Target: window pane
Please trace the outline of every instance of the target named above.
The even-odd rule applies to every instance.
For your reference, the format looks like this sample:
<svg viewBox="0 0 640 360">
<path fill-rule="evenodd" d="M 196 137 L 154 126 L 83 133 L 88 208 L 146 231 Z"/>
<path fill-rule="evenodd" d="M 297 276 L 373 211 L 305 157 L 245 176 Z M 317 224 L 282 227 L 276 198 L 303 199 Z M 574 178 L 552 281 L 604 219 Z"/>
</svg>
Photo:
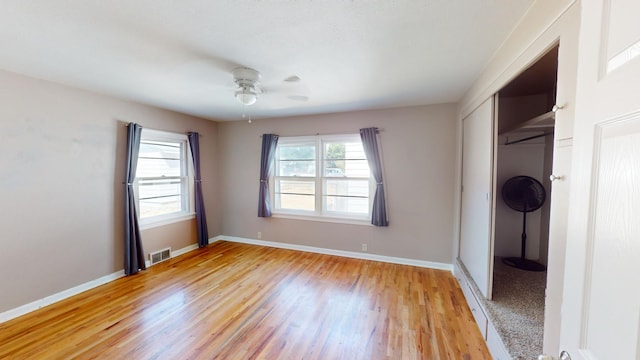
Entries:
<svg viewBox="0 0 640 360">
<path fill-rule="evenodd" d="M 324 155 L 325 159 L 366 159 L 366 156 L 364 152 L 363 146 L 360 140 L 340 142 L 328 142 L 324 143 Z"/>
<path fill-rule="evenodd" d="M 316 176 L 315 145 L 311 144 L 299 145 L 285 145 L 278 145 L 276 175 L 279 176 L 305 176 L 312 177 Z"/>
<path fill-rule="evenodd" d="M 324 175 L 326 177 L 359 177 L 366 178 L 370 177 L 370 171 L 367 160 L 325 160 Z"/>
<path fill-rule="evenodd" d="M 341 142 L 330 142 L 324 143 L 324 177 L 369 177 L 370 173 L 368 165 L 361 141 L 358 139 L 354 140 Z"/>
<path fill-rule="evenodd" d="M 184 188 L 182 179 L 149 179 L 139 180 L 138 185 L 138 195 L 140 206 L 140 218 L 166 214 L 170 213 L 183 211 L 181 197 L 183 187 Z"/>
<path fill-rule="evenodd" d="M 136 177 L 151 177 L 174 176 L 182 176 L 182 170 L 181 161 L 172 159 L 163 159 L 145 158 L 139 157 L 137 166 Z"/>
<path fill-rule="evenodd" d="M 344 160 L 346 155 L 344 143 L 324 143 L 324 157 L 325 161 L 324 166 L 324 176 L 345 176 L 344 172 L 345 170 L 345 162 Z"/>
<path fill-rule="evenodd" d="M 283 209 L 297 210 L 314 211 L 315 209 L 315 195 L 299 195 L 279 194 L 280 202 L 280 208 Z"/>
<path fill-rule="evenodd" d="M 330 180 L 325 180 L 325 184 L 324 195 L 331 195 L 342 196 L 361 197 L 368 198 L 369 194 L 369 180 L 336 180 L 332 179 Z"/>
<path fill-rule="evenodd" d="M 149 217 L 168 214 L 182 211 L 181 207 L 181 203 L 180 196 L 172 196 L 168 197 L 154 199 L 140 200 L 140 215 L 139 215 L 141 219 Z"/>
<path fill-rule="evenodd" d="M 277 202 L 276 207 L 281 209 L 304 210 L 315 211 L 315 183 L 310 181 L 300 181 L 278 180 L 276 184 L 276 194 Z"/>
<path fill-rule="evenodd" d="M 139 153 L 139 157 L 148 157 L 163 158 L 180 159 L 182 151 L 180 142 L 172 142 L 150 141 L 141 141 Z"/>
<path fill-rule="evenodd" d="M 279 158 L 281 160 L 315 160 L 315 147 L 312 143 L 307 145 L 286 145 L 278 146 Z"/>
<path fill-rule="evenodd" d="M 136 175 L 138 177 L 182 176 L 182 166 L 183 142 L 152 141 L 145 140 L 140 143 L 140 149 L 138 157 L 138 163 Z"/>
<path fill-rule="evenodd" d="M 331 211 L 361 214 L 368 214 L 369 210 L 369 180 L 336 180 L 332 179 L 323 181 L 325 185 L 324 194 L 325 211 Z"/>
<path fill-rule="evenodd" d="M 325 196 L 325 211 L 331 211 L 358 214 L 368 214 L 369 204 L 369 200 L 366 198 L 349 197 L 333 196 Z"/>
<path fill-rule="evenodd" d="M 323 136 L 281 138 L 277 148 L 273 181 L 274 186 L 273 197 L 275 210 L 307 210 L 319 216 L 326 215 L 333 217 L 364 218 L 370 213 L 371 174 L 360 137 L 354 134 Z"/>
<path fill-rule="evenodd" d="M 314 160 L 280 160 L 278 163 L 277 176 L 304 176 L 315 177 L 316 161 Z"/>
<path fill-rule="evenodd" d="M 168 179 L 140 179 L 138 183 L 138 197 L 141 199 L 146 199 L 154 197 L 160 197 L 172 195 L 181 195 L 182 181 L 178 178 L 170 178 Z"/>
<path fill-rule="evenodd" d="M 310 181 L 283 180 L 278 180 L 276 189 L 276 193 L 291 194 L 300 194 L 311 195 L 315 194 L 315 183 Z"/>
</svg>

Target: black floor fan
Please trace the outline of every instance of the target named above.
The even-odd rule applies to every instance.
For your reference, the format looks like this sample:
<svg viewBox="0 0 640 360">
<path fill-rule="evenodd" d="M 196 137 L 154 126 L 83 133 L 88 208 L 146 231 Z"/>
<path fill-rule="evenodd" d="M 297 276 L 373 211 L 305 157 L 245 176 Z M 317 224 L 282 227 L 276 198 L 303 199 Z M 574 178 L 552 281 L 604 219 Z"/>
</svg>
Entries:
<svg viewBox="0 0 640 360">
<path fill-rule="evenodd" d="M 507 180 L 502 187 L 502 196 L 505 203 L 512 209 L 523 213 L 523 220 L 521 240 L 521 254 L 519 258 L 515 257 L 504 258 L 503 262 L 510 266 L 524 270 L 531 271 L 542 271 L 547 270 L 545 266 L 537 262 L 525 258 L 526 252 L 526 214 L 538 209 L 544 204 L 546 197 L 546 193 L 542 184 L 537 180 L 528 176 L 516 176 Z"/>
</svg>

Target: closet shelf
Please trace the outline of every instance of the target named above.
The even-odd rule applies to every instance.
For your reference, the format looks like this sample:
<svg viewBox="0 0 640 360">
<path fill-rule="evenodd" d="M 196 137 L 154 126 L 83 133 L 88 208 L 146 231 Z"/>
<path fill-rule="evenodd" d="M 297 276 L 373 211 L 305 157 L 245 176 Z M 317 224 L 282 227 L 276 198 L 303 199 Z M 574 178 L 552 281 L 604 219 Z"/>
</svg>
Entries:
<svg viewBox="0 0 640 360">
<path fill-rule="evenodd" d="M 555 124 L 555 112 L 551 111 L 540 115 L 525 121 L 517 125 L 502 132 L 500 135 L 507 134 L 512 132 L 521 131 L 540 131 L 547 132 L 548 130 L 553 131 Z"/>
</svg>

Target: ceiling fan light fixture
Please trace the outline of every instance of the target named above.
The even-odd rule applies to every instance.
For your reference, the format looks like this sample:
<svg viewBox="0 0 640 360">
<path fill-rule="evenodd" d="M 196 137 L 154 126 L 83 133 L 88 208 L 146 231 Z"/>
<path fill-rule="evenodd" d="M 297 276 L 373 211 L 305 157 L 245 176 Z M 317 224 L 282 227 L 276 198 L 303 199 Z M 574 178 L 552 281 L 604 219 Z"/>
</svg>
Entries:
<svg viewBox="0 0 640 360">
<path fill-rule="evenodd" d="M 251 89 L 247 87 L 243 87 L 242 89 L 236 92 L 235 93 L 235 98 L 242 104 L 247 106 L 252 105 L 256 102 L 258 97 L 256 92 Z"/>
</svg>

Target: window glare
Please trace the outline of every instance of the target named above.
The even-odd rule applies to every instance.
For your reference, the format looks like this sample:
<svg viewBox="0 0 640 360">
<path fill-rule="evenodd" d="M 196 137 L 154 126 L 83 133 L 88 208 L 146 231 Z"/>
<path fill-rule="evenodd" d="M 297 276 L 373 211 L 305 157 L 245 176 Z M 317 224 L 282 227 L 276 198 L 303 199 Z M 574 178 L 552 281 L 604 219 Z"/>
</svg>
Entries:
<svg viewBox="0 0 640 360">
<path fill-rule="evenodd" d="M 182 160 L 164 159 L 159 159 L 139 158 L 137 167 L 136 176 L 139 177 L 151 177 L 174 176 L 182 176 Z"/>
<path fill-rule="evenodd" d="M 314 160 L 316 156 L 315 155 L 315 145 L 285 145 L 278 148 L 279 154 L 279 158 L 282 160 Z"/>
<path fill-rule="evenodd" d="M 278 165 L 277 172 L 279 176 L 305 176 L 314 177 L 316 168 L 316 161 L 312 160 L 279 160 Z"/>
<path fill-rule="evenodd" d="M 276 192 L 283 194 L 300 194 L 311 195 L 315 194 L 315 183 L 306 181 L 299 181 L 281 180 L 279 183 L 279 188 Z"/>
<path fill-rule="evenodd" d="M 145 180 L 140 180 L 138 186 L 139 187 L 138 196 L 140 200 L 144 200 L 154 198 L 159 198 L 178 195 L 181 195 L 183 182 L 179 179 L 167 179 Z"/>
<path fill-rule="evenodd" d="M 180 196 L 172 196 L 159 199 L 140 200 L 140 218 L 145 218 L 183 211 L 182 210 L 182 204 Z"/>
<path fill-rule="evenodd" d="M 287 209 L 293 209 L 305 211 L 315 211 L 315 197 L 312 195 L 285 194 L 280 194 L 280 208 Z"/>
<path fill-rule="evenodd" d="M 348 213 L 369 214 L 369 203 L 368 199 L 364 198 L 349 198 L 341 197 L 327 196 L 325 198 L 326 206 L 326 210 L 332 212 Z"/>
<path fill-rule="evenodd" d="M 139 156 L 143 157 L 148 156 L 152 156 L 166 158 L 170 158 L 179 159 L 181 156 L 181 143 L 162 142 L 146 141 L 141 141 L 139 151 Z"/>
<path fill-rule="evenodd" d="M 369 180 L 326 180 L 325 184 L 325 194 L 328 195 L 342 196 L 361 197 L 369 197 Z"/>
</svg>

